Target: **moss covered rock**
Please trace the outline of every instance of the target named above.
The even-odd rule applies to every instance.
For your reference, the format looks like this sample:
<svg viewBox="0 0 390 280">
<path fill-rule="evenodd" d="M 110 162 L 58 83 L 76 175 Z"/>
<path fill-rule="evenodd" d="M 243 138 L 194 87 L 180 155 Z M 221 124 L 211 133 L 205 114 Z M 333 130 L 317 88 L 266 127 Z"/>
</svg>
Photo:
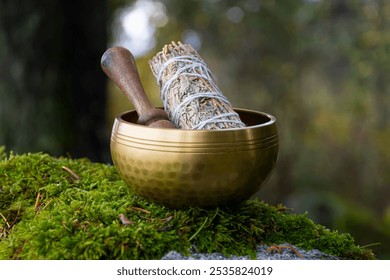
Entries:
<svg viewBox="0 0 390 280">
<path fill-rule="evenodd" d="M 0 259 L 159 259 L 169 251 L 174 250 L 187 255 L 194 244 L 200 252 L 255 256 L 257 244 L 278 244 L 286 242 L 305 249 L 318 249 L 325 253 L 346 259 L 373 259 L 374 255 L 371 251 L 357 245 L 349 234 L 342 234 L 315 223 L 304 214 L 292 214 L 286 207 L 279 205 L 275 207 L 257 200 L 249 200 L 234 208 L 201 209 L 195 208 L 176 210 L 152 203 L 134 194 L 128 186 L 121 180 L 113 166 L 99 163 L 93 163 L 86 159 L 54 158 L 46 154 L 40 153 L 6 156 L 4 148 L 0 148 Z"/>
</svg>

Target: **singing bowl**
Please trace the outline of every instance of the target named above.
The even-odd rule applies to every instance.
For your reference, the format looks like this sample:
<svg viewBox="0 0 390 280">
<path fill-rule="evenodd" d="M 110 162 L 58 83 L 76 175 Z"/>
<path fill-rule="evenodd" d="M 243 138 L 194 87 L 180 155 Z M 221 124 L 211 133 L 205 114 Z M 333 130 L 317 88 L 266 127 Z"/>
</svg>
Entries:
<svg viewBox="0 0 390 280">
<path fill-rule="evenodd" d="M 275 117 L 265 113 L 241 109 L 235 109 L 247 127 L 243 128 L 216 130 L 193 130 L 158 128 L 149 127 L 137 124 L 138 114 L 134 111 L 123 112 L 116 117 L 112 130 L 110 147 L 113 162 L 122 178 L 133 190 L 137 194 L 151 201 L 173 208 L 198 207 L 206 208 L 220 206 L 228 206 L 236 204 L 251 197 L 267 182 L 276 164 L 278 152 L 278 135 Z"/>
</svg>

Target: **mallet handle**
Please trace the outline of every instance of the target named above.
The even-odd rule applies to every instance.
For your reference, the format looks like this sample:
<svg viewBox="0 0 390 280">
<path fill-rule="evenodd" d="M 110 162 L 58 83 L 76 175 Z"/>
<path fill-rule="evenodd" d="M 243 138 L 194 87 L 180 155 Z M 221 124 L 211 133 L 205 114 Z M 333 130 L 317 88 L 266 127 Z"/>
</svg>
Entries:
<svg viewBox="0 0 390 280">
<path fill-rule="evenodd" d="M 122 47 L 111 47 L 103 55 L 101 59 L 101 66 L 103 70 L 115 83 L 127 97 L 134 106 L 138 114 L 139 118 L 138 123 L 150 126 L 159 127 L 176 127 L 171 123 L 167 123 L 168 119 L 167 113 L 163 110 L 154 108 L 151 104 L 146 95 L 140 79 L 134 58 L 130 51 Z"/>
</svg>

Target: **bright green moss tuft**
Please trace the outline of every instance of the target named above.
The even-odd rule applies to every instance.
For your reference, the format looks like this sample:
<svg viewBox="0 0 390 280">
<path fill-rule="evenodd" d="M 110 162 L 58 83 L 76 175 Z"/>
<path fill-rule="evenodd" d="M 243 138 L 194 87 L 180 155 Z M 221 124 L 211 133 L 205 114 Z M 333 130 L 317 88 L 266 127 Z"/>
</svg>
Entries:
<svg viewBox="0 0 390 280">
<path fill-rule="evenodd" d="M 0 259 L 159 259 L 171 249 L 187 254 L 193 245 L 201 252 L 221 252 L 225 254 L 246 255 L 255 256 L 256 245 L 261 243 L 270 244 L 287 242 L 305 249 L 316 248 L 326 253 L 349 259 L 370 259 L 375 258 L 371 251 L 356 245 L 350 234 L 341 234 L 314 223 L 304 214 L 299 215 L 288 213 L 288 209 L 282 206 L 273 207 L 256 200 L 250 200 L 235 208 L 221 208 L 209 210 L 194 208 L 183 210 L 175 210 L 151 203 L 135 195 L 119 177 L 113 166 L 91 162 L 85 159 L 54 158 L 42 153 L 6 156 L 4 148 L 0 148 Z M 131 222 L 126 226 L 119 218 L 121 213 Z"/>
</svg>

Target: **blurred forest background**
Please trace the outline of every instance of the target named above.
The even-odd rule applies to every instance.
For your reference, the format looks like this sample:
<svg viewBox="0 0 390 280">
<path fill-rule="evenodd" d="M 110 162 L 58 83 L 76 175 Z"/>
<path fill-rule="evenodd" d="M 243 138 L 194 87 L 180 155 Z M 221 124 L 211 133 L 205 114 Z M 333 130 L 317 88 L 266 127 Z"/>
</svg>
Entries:
<svg viewBox="0 0 390 280">
<path fill-rule="evenodd" d="M 88 157 L 95 161 L 110 162 L 109 145 L 110 130 L 115 114 L 132 108 L 129 103 L 100 70 L 100 57 L 107 48 L 114 45 L 121 45 L 128 48 L 134 53 L 144 86 L 154 105 L 161 105 L 155 80 L 146 62 L 171 40 L 192 44 L 206 61 L 218 80 L 219 87 L 235 107 L 247 108 L 266 112 L 276 116 L 280 135 L 280 152 L 276 170 L 268 183 L 258 196 L 271 204 L 283 203 L 298 213 L 307 212 L 312 219 L 332 229 L 351 233 L 360 245 L 366 245 L 373 250 L 379 258 L 390 259 L 390 8 L 390 1 L 384 0 L 226 0 L 183 1 L 177 0 L 95 0 L 73 1 L 60 0 L 20 1 L 0 0 L 0 144 L 18 153 L 42 151 L 58 156 Z"/>
</svg>

